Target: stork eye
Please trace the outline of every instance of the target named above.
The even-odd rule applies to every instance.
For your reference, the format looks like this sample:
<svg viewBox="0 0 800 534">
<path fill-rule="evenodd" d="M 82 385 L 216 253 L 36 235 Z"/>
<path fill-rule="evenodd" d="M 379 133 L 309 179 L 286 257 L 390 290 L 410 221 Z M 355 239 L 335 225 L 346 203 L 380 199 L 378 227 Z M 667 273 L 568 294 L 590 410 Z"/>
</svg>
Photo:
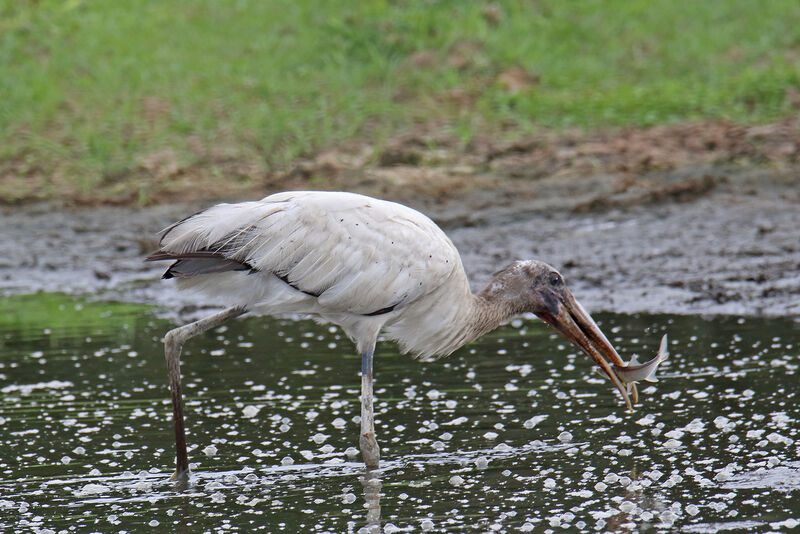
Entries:
<svg viewBox="0 0 800 534">
<path fill-rule="evenodd" d="M 549 282 L 551 286 L 559 287 L 559 286 L 563 285 L 563 280 L 560 274 L 556 272 L 552 272 L 549 276 Z"/>
</svg>

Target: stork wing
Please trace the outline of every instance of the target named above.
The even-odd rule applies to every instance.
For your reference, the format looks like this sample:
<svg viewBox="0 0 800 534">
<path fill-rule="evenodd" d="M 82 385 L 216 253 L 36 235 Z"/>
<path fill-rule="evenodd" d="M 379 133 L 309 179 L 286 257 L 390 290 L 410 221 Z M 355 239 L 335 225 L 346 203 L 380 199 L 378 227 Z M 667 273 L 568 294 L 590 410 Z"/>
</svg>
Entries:
<svg viewBox="0 0 800 534">
<path fill-rule="evenodd" d="M 251 267 L 257 274 L 277 276 L 297 290 L 317 297 L 318 304 L 328 311 L 367 314 L 404 305 L 428 293 L 453 276 L 465 276 L 457 250 L 443 232 L 428 218 L 415 210 L 398 204 L 351 193 L 331 192 L 289 192 L 272 195 L 260 201 L 218 205 L 188 218 L 165 230 L 161 240 L 161 252 L 178 256 L 201 252 Z M 241 273 L 243 283 L 247 282 L 247 274 Z"/>
</svg>

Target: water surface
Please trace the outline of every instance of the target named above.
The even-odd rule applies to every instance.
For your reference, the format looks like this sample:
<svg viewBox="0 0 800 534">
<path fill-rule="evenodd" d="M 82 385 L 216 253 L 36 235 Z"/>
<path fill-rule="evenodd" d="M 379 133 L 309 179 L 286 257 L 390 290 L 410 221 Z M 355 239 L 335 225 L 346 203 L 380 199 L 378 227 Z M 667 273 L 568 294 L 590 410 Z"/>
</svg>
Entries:
<svg viewBox="0 0 800 534">
<path fill-rule="evenodd" d="M 19 532 L 154 531 L 333 532 L 382 531 L 676 531 L 692 532 L 784 530 L 800 522 L 799 327 L 792 319 L 719 318 L 598 314 L 596 318 L 624 358 L 653 356 L 663 333 L 669 333 L 671 358 L 662 368 L 660 381 L 640 387 L 642 402 L 631 415 L 607 381 L 594 374 L 588 360 L 535 319 L 515 321 L 441 361 L 419 362 L 398 354 L 394 344 L 380 344 L 376 356 L 376 417 L 383 469 L 366 477 L 357 455 L 360 360 L 341 330 L 312 323 L 245 317 L 189 342 L 184 352 L 184 382 L 192 475 L 187 485 L 169 481 L 174 462 L 169 396 L 160 338 L 172 325 L 141 305 L 89 302 L 57 294 L 0 298 L 0 529 Z"/>
</svg>

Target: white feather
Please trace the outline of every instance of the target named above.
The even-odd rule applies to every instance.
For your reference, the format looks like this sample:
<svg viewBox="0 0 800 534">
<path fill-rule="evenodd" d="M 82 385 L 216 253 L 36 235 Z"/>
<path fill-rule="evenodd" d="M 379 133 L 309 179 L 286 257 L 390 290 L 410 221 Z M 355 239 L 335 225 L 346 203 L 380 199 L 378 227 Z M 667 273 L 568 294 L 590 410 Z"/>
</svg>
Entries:
<svg viewBox="0 0 800 534">
<path fill-rule="evenodd" d="M 447 236 L 427 216 L 400 204 L 345 192 L 288 192 L 268 196 L 260 201 L 218 205 L 184 220 L 166 231 L 161 242 L 161 250 L 178 254 L 202 250 L 222 251 L 226 257 L 247 263 L 258 272 L 231 272 L 203 275 L 181 280 L 181 286 L 194 288 L 216 297 L 220 304 L 245 306 L 254 313 L 274 315 L 306 314 L 339 324 L 355 341 L 362 352 L 374 344 L 379 331 L 384 327 L 388 337 L 399 341 L 402 349 L 426 356 L 452 352 L 467 335 L 449 327 L 466 319 L 473 309 L 472 295 L 457 251 Z M 373 316 L 364 316 L 394 306 L 393 312 Z M 300 290 L 288 286 L 281 277 Z"/>
</svg>

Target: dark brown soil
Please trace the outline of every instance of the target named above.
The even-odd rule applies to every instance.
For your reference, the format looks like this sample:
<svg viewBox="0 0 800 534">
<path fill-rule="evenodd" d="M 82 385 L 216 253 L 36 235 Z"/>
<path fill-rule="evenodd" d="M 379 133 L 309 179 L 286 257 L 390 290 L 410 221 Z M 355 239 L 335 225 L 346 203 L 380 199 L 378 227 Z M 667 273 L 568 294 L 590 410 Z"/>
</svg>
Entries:
<svg viewBox="0 0 800 534">
<path fill-rule="evenodd" d="M 429 123 L 378 146 L 370 142 L 353 142 L 324 149 L 310 157 L 300 158 L 283 168 L 271 169 L 223 139 L 213 147 L 198 145 L 187 163 L 169 148 L 141 157 L 130 167 L 116 172 L 88 190 L 76 190 L 69 180 L 59 179 L 64 172 L 41 168 L 24 158 L 0 161 L 0 203 L 19 205 L 53 198 L 66 205 L 138 205 L 262 197 L 272 192 L 289 189 L 348 190 L 405 200 L 419 198 L 443 201 L 472 196 L 475 191 L 492 191 L 498 199 L 529 196 L 536 180 L 554 177 L 569 179 L 607 174 L 614 177 L 614 193 L 632 192 L 625 202 L 637 202 L 635 198 L 643 189 L 651 192 L 640 197 L 642 202 L 657 201 L 651 194 L 693 196 L 715 186 L 701 176 L 689 177 L 687 184 L 657 193 L 658 183 L 643 183 L 644 176 L 652 177 L 654 172 L 712 165 L 787 167 L 800 163 L 800 118 L 791 117 L 775 123 L 750 127 L 723 121 L 709 121 L 642 128 L 632 127 L 587 132 L 582 130 L 547 132 L 510 142 L 496 140 L 503 135 L 479 136 L 465 145 L 444 126 Z M 602 195 L 575 209 L 588 211 L 611 207 Z M 518 83 L 519 74 L 511 73 L 508 83 Z"/>
</svg>

